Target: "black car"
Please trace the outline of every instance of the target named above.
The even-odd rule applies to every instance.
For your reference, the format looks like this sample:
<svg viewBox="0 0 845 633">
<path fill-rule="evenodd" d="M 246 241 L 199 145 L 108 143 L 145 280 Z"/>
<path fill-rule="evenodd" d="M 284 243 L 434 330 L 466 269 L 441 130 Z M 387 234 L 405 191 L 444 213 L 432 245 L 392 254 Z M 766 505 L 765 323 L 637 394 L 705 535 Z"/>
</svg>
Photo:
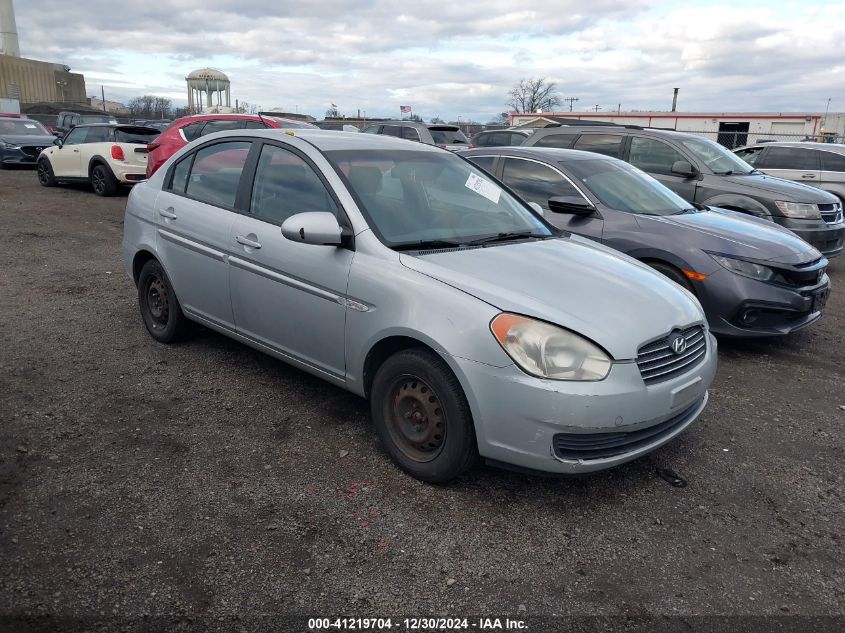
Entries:
<svg viewBox="0 0 845 633">
<path fill-rule="evenodd" d="M 722 335 L 746 337 L 787 334 L 809 325 L 820 318 L 831 284 L 825 270 L 829 261 L 814 247 L 772 222 L 736 212 L 687 202 L 647 174 L 618 159 L 580 151 L 514 147 L 466 150 L 462 155 L 491 174 L 524 199 L 544 209 L 545 218 L 559 228 L 604 243 L 660 271 L 693 293 L 702 304 L 713 332 Z"/>
<path fill-rule="evenodd" d="M 82 113 L 63 111 L 57 117 L 54 132 L 56 136 L 62 137 L 74 127 L 81 125 L 97 123 L 104 123 L 116 125 L 118 121 L 113 115 L 106 113 L 92 113 L 88 112 Z"/>
<path fill-rule="evenodd" d="M 470 142 L 470 147 L 486 147 L 509 146 L 517 146 L 523 144 L 528 137 L 534 132 L 534 128 L 524 128 L 522 129 L 508 129 L 483 131 L 473 136 Z"/>
<path fill-rule="evenodd" d="M 593 126 L 586 127 L 568 126 L 539 129 L 527 138 L 520 147 L 550 147 L 586 150 L 624 160 L 652 176 L 689 202 L 730 209 L 769 220 L 789 229 L 807 241 L 829 258 L 842 253 L 845 227 L 842 217 L 842 203 L 837 197 L 813 187 L 766 175 L 733 154 L 720 144 L 693 134 L 631 126 Z"/>
<path fill-rule="evenodd" d="M 16 165 L 35 165 L 39 155 L 44 148 L 52 146 L 55 139 L 39 122 L 32 119 L 4 117 L 0 119 L 0 168 Z"/>
</svg>

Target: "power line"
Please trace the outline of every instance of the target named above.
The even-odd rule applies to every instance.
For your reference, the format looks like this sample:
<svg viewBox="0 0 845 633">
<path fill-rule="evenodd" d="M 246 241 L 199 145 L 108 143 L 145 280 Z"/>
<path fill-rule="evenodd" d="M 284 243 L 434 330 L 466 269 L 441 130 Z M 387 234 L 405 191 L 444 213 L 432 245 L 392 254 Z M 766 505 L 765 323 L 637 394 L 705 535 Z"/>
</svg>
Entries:
<svg viewBox="0 0 845 633">
<path fill-rule="evenodd" d="M 579 101 L 579 98 L 575 97 L 568 97 L 563 99 L 563 101 L 568 102 L 569 102 L 569 111 L 572 112 L 573 110 L 573 103 Z"/>
</svg>

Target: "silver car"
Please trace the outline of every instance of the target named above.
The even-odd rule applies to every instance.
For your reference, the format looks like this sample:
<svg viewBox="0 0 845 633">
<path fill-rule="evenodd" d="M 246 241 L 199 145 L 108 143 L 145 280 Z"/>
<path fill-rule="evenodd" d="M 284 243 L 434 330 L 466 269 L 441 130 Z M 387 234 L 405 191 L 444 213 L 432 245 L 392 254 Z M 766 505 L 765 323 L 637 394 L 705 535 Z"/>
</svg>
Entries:
<svg viewBox="0 0 845 633">
<path fill-rule="evenodd" d="M 810 142 L 767 142 L 738 149 L 734 152 L 754 167 L 768 174 L 814 186 L 833 194 L 839 198 L 839 217 L 841 221 L 842 206 L 845 202 L 845 145 L 841 144 Z"/>
<path fill-rule="evenodd" d="M 700 305 L 687 291 L 646 266 L 594 242 L 559 231 L 484 172 L 450 151 L 382 136 L 312 130 L 241 130 L 208 135 L 179 150 L 150 180 L 134 187 L 126 208 L 123 250 L 126 269 L 136 285 L 143 322 L 154 339 L 169 344 L 184 334 L 189 321 L 195 321 L 369 399 L 374 425 L 387 451 L 402 469 L 423 480 L 441 483 L 460 475 L 480 457 L 490 462 L 552 473 L 582 473 L 612 467 L 654 450 L 686 429 L 705 408 L 718 354 Z"/>
</svg>

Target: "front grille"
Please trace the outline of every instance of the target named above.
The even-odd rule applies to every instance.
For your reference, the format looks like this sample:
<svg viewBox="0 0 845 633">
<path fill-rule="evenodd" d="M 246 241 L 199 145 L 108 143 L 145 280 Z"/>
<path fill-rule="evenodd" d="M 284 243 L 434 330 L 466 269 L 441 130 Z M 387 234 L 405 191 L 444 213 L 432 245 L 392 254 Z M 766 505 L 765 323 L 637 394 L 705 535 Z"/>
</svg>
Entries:
<svg viewBox="0 0 845 633">
<path fill-rule="evenodd" d="M 21 150 L 28 156 L 33 158 L 37 158 L 42 150 L 44 149 L 44 146 L 21 146 Z"/>
<path fill-rule="evenodd" d="M 706 337 L 704 329 L 700 324 L 681 331 L 674 331 L 659 340 L 644 345 L 638 350 L 637 363 L 640 372 L 645 384 L 649 385 L 670 379 L 693 369 L 703 358 L 706 352 Z M 678 334 L 684 338 L 686 342 L 685 349 L 679 353 L 673 351 L 671 344 Z"/>
<path fill-rule="evenodd" d="M 843 218 L 843 213 L 842 204 L 837 202 L 838 203 L 824 204 L 819 204 L 818 207 L 822 218 L 826 223 L 831 224 L 842 222 Z"/>
<path fill-rule="evenodd" d="M 614 432 L 579 434 L 575 433 L 558 433 L 553 436 L 553 444 L 555 455 L 562 459 L 579 459 L 584 460 L 608 458 L 631 452 L 658 441 L 663 437 L 671 434 L 675 429 L 688 421 L 689 417 L 701 404 L 705 396 L 702 397 L 678 414 L 659 424 L 629 432 Z"/>
</svg>

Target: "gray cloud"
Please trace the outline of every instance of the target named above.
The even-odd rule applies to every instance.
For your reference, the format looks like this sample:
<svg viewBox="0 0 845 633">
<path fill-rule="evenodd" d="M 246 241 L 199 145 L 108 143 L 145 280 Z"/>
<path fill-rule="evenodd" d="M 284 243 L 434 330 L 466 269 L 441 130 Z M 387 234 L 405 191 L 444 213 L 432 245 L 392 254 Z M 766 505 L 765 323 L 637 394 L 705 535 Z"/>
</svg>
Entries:
<svg viewBox="0 0 845 633">
<path fill-rule="evenodd" d="M 16 7 L 23 52 L 36 58 L 65 62 L 109 85 L 109 91 L 125 99 L 147 90 L 181 95 L 184 74 L 171 72 L 172 86 L 140 76 L 111 77 L 119 73 L 112 52 L 163 56 L 187 72 L 221 55 L 240 61 L 224 71 L 231 76 L 236 97 L 268 107 L 281 106 L 320 115 L 332 101 L 349 113 L 359 108 L 375 115 L 394 114 L 399 103 L 410 103 L 420 115 L 485 119 L 503 110 L 507 91 L 520 77 L 546 76 L 557 82 L 564 96 L 579 96 L 578 105 L 648 109 L 669 107 L 672 87 L 681 87 L 681 106 L 687 110 L 768 110 L 819 109 L 830 95 L 845 109 L 842 78 L 845 73 L 845 9 L 834 7 L 803 7 L 792 17 L 755 6 L 655 7 L 650 0 L 595 0 L 588 5 L 576 0 L 521 4 L 508 0 L 451 3 L 431 0 L 373 0 L 336 0 L 326 3 L 279 0 L 174 0 L 142 1 L 86 0 L 68 11 L 67 0 L 18 0 Z"/>
</svg>

